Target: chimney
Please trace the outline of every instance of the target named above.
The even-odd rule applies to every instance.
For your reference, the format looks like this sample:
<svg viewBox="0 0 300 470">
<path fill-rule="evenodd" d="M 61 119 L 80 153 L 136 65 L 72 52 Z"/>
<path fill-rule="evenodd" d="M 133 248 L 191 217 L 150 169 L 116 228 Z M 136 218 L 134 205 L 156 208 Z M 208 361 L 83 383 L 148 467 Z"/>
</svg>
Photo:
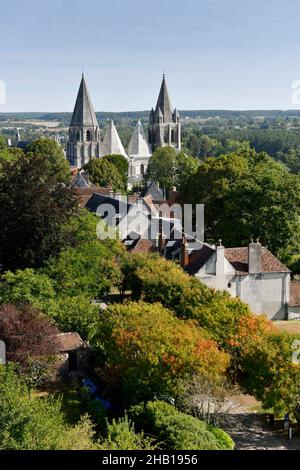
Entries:
<svg viewBox="0 0 300 470">
<path fill-rule="evenodd" d="M 108 196 L 111 198 L 115 197 L 114 196 L 114 192 L 111 186 L 109 186 L 107 187 L 108 191 Z"/>
<path fill-rule="evenodd" d="M 248 270 L 249 274 L 256 274 L 261 273 L 262 250 L 262 245 L 260 244 L 258 240 L 256 241 L 258 242 L 251 242 L 248 247 Z"/>
<path fill-rule="evenodd" d="M 164 249 L 165 243 L 165 239 L 163 237 L 163 222 L 161 216 L 161 214 L 158 215 L 160 215 L 159 220 L 159 231 L 158 248 L 160 253 L 162 253 Z"/>
<path fill-rule="evenodd" d="M 182 268 L 185 268 L 189 263 L 189 262 L 188 243 L 186 238 L 184 237 L 182 238 L 181 251 L 181 264 Z"/>
<path fill-rule="evenodd" d="M 219 240 L 219 244 L 216 248 L 216 277 L 220 276 L 224 276 L 225 268 L 225 249 L 223 245 L 222 244 L 222 240 Z"/>
</svg>

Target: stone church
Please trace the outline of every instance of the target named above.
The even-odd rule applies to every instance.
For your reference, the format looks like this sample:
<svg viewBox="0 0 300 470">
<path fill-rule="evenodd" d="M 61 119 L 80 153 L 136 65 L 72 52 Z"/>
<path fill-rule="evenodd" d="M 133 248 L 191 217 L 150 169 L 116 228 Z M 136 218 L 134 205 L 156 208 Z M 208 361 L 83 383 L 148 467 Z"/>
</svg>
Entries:
<svg viewBox="0 0 300 470">
<path fill-rule="evenodd" d="M 69 129 L 69 137 L 67 147 L 67 157 L 72 167 L 82 168 L 92 158 L 99 158 L 109 154 L 122 154 L 129 162 L 128 177 L 128 185 L 139 183 L 145 173 L 152 153 L 157 147 L 173 146 L 178 152 L 181 148 L 181 130 L 180 117 L 177 110 L 172 108 L 171 101 L 167 87 L 166 80 L 164 74 L 155 110 L 151 109 L 147 138 L 140 121 L 138 121 L 132 135 L 128 148 L 126 152 L 112 120 L 108 124 L 103 140 L 100 137 L 100 129 L 87 87 L 85 78 L 83 73 Z"/>
</svg>

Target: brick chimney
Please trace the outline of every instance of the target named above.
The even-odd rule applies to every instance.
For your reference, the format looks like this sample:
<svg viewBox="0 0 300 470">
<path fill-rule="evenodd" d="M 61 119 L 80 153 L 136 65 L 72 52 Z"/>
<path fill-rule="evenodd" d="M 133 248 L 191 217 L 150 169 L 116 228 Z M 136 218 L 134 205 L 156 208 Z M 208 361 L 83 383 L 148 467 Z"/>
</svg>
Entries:
<svg viewBox="0 0 300 470">
<path fill-rule="evenodd" d="M 249 274 L 256 274 L 261 273 L 262 255 L 262 245 L 258 242 L 260 241 L 254 242 L 253 241 L 249 244 L 248 249 L 248 270 Z"/>
<path fill-rule="evenodd" d="M 184 269 L 189 263 L 189 260 L 188 245 L 187 239 L 184 237 L 182 238 L 181 251 L 181 265 Z"/>
</svg>

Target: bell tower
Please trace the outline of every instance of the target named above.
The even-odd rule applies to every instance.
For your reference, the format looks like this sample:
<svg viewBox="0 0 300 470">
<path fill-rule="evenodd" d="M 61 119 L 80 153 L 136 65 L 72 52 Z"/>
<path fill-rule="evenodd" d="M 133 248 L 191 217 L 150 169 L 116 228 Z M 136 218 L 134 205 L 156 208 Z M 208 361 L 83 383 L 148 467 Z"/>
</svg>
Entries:
<svg viewBox="0 0 300 470">
<path fill-rule="evenodd" d="M 148 139 L 153 151 L 156 147 L 171 146 L 180 152 L 181 148 L 181 126 L 179 113 L 177 112 L 176 107 L 173 111 L 166 83 L 165 74 L 164 74 L 155 110 L 152 108 L 150 115 L 149 135 Z"/>
<path fill-rule="evenodd" d="M 101 154 L 100 143 L 100 131 L 97 119 L 93 107 L 88 91 L 84 75 L 83 73 L 69 129 L 69 138 L 67 146 L 67 157 L 71 166 L 75 166 L 81 168 L 92 158 L 99 158 Z"/>
</svg>

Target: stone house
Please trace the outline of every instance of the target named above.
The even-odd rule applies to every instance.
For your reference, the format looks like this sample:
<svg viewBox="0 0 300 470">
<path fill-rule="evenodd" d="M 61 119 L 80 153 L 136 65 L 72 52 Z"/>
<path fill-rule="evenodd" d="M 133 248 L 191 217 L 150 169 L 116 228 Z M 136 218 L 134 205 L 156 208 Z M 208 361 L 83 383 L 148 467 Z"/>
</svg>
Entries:
<svg viewBox="0 0 300 470">
<path fill-rule="evenodd" d="M 183 267 L 189 274 L 195 276 L 209 287 L 227 291 L 233 297 L 238 297 L 247 304 L 254 313 L 261 314 L 266 314 L 270 320 L 282 320 L 288 318 L 290 298 L 290 270 L 283 264 L 266 248 L 259 243 L 250 243 L 248 247 L 226 248 L 221 245 L 216 247 L 202 243 L 200 248 L 193 249 L 193 240 L 186 240 L 174 243 L 174 249 L 165 250 L 169 259 L 180 260 Z"/>
</svg>

